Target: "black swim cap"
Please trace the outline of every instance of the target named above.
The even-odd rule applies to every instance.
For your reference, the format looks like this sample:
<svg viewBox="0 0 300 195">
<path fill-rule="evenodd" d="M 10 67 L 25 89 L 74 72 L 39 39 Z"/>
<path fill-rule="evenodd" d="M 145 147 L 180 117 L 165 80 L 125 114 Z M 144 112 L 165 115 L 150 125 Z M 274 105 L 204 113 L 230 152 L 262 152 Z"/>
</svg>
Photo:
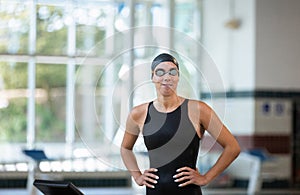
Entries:
<svg viewBox="0 0 300 195">
<path fill-rule="evenodd" d="M 179 65 L 176 59 L 176 58 L 171 55 L 166 53 L 161 53 L 163 54 L 160 54 L 156 57 L 154 59 L 151 65 L 151 70 L 154 71 L 155 67 L 162 62 L 170 62 L 174 63 L 177 67 L 179 70 Z"/>
</svg>

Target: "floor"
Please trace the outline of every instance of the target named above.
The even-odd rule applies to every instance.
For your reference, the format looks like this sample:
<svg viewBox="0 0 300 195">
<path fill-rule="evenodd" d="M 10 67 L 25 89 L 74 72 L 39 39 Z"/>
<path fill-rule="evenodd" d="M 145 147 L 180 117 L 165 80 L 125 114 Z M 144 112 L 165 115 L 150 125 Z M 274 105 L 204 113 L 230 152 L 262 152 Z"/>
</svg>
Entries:
<svg viewBox="0 0 300 195">
<path fill-rule="evenodd" d="M 138 190 L 130 188 L 81 188 L 83 189 L 79 189 L 86 195 L 141 195 L 145 194 L 143 190 L 139 189 Z M 204 195 L 254 195 L 254 194 L 247 194 L 246 190 L 240 189 L 242 190 L 236 189 L 204 189 L 203 192 Z M 298 190 L 284 190 L 277 189 L 273 190 L 263 190 L 259 193 L 255 193 L 255 194 L 256 195 L 300 195 L 300 189 Z M 0 195 L 27 195 L 30 193 L 27 193 L 26 189 L 0 189 Z M 34 195 L 42 195 L 39 192 Z"/>
</svg>

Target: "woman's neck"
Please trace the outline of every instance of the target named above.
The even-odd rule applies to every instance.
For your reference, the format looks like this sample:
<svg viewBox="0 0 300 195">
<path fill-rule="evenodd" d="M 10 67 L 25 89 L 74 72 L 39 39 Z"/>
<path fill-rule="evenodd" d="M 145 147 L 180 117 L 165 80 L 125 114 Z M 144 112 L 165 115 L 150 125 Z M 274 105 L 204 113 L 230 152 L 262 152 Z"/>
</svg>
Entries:
<svg viewBox="0 0 300 195">
<path fill-rule="evenodd" d="M 158 96 L 154 103 L 157 109 L 164 112 L 168 112 L 173 110 L 178 107 L 181 103 L 182 102 L 182 98 L 176 95 L 172 96 L 167 96 L 169 97 L 162 96 Z"/>
</svg>

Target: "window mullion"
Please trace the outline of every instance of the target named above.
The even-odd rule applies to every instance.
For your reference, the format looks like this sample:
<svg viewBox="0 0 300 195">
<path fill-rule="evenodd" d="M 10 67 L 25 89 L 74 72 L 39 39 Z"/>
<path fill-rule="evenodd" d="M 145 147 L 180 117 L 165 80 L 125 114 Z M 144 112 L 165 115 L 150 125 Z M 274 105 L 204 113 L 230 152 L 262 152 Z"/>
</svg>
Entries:
<svg viewBox="0 0 300 195">
<path fill-rule="evenodd" d="M 74 95 L 75 85 L 75 68 L 76 62 L 75 58 L 76 46 L 76 25 L 74 20 L 72 20 L 68 27 L 68 43 L 67 41 L 68 49 L 68 58 L 67 67 L 66 100 L 66 133 L 65 138 L 67 146 L 66 149 L 66 155 L 70 157 L 71 157 L 72 153 L 73 150 L 72 150 L 75 139 L 75 133 L 74 112 L 74 99 L 75 93 Z M 73 9 L 73 4 L 70 0 L 68 3 L 66 8 L 68 13 L 71 14 Z"/>
<path fill-rule="evenodd" d="M 30 5 L 30 20 L 29 43 L 29 56 L 30 54 L 28 65 L 28 94 L 27 115 L 27 147 L 29 148 L 33 148 L 35 143 L 36 138 L 35 135 L 35 96 L 36 80 L 35 82 L 36 74 L 36 62 L 35 58 L 36 46 L 36 2 L 37 1 L 33 0 Z"/>
</svg>

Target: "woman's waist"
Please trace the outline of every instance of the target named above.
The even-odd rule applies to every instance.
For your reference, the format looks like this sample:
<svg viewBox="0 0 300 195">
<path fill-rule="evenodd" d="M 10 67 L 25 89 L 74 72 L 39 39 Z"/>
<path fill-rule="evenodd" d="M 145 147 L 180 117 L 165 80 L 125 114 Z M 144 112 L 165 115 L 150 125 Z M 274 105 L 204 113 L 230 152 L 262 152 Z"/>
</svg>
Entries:
<svg viewBox="0 0 300 195">
<path fill-rule="evenodd" d="M 184 167 L 189 167 L 195 169 L 196 167 L 196 162 L 197 160 L 190 157 L 191 158 L 179 158 L 173 159 L 169 161 L 164 161 L 156 159 L 150 158 L 150 167 L 159 169 L 160 170 L 163 172 L 176 172 L 177 169 Z"/>
<path fill-rule="evenodd" d="M 176 173 L 177 175 L 177 170 L 180 168 L 185 167 L 189 167 L 193 169 L 196 169 L 196 167 L 192 165 L 185 164 L 185 165 L 176 166 L 172 166 L 168 165 L 160 167 L 153 167 L 156 168 L 158 171 L 154 173 L 157 173 L 159 177 L 159 175 L 169 176 L 173 177 Z"/>
</svg>

